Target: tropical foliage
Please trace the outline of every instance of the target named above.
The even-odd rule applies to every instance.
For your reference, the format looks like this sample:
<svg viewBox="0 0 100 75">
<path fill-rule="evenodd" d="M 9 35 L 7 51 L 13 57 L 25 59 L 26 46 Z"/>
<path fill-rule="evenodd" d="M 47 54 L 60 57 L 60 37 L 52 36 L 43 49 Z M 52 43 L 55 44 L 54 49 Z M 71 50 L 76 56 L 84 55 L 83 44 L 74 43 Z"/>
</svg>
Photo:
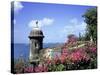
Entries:
<svg viewBox="0 0 100 75">
<path fill-rule="evenodd" d="M 93 39 L 91 40 L 96 41 L 97 39 L 97 8 L 91 8 L 90 10 L 89 8 L 83 16 L 87 25 L 86 36 L 86 40 L 89 39 Z M 91 35 L 91 38 L 90 37 Z"/>
<path fill-rule="evenodd" d="M 47 58 L 43 58 L 45 59 L 41 61 L 43 62 L 39 61 L 41 62 L 36 66 L 35 67 L 33 66 L 29 63 L 28 64 L 30 65 L 26 65 L 26 63 L 21 61 L 17 62 L 15 65 L 15 72 L 18 73 L 24 73 L 39 72 L 46 72 L 59 71 L 74 70 L 88 69 L 92 69 L 97 68 L 97 49 L 96 44 L 89 42 L 85 42 L 85 45 L 84 46 L 71 49 L 68 49 L 67 46 L 68 45 L 70 44 L 71 45 L 78 41 L 76 41 L 72 43 L 72 42 L 74 39 L 73 37 L 72 41 L 69 42 L 65 45 L 62 47 L 62 51 L 60 56 L 57 56 L 51 59 Z M 69 43 L 71 42 L 71 44 Z"/>
</svg>

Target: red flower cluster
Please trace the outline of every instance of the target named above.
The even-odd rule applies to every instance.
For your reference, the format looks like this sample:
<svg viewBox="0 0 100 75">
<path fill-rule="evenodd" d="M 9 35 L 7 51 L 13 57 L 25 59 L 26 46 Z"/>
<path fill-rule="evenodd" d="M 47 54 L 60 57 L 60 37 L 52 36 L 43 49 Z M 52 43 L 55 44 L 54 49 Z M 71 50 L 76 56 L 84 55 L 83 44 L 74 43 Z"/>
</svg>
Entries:
<svg viewBox="0 0 100 75">
<path fill-rule="evenodd" d="M 91 51 L 96 53 L 97 52 L 97 48 L 95 47 L 91 47 L 90 49 Z"/>
<path fill-rule="evenodd" d="M 37 72 L 47 72 L 48 70 L 47 66 L 42 65 L 40 66 L 35 67 L 34 71 Z"/>
<path fill-rule="evenodd" d="M 62 50 L 61 55 L 66 56 L 68 55 L 68 50 L 69 49 L 65 48 L 63 49 Z"/>
<path fill-rule="evenodd" d="M 65 55 L 61 55 L 60 58 L 59 58 L 61 63 L 64 63 L 66 60 L 66 56 Z"/>
<path fill-rule="evenodd" d="M 97 48 L 95 47 L 88 47 L 88 49 L 92 52 L 96 53 L 97 52 Z"/>
<path fill-rule="evenodd" d="M 92 43 L 91 45 L 91 43 L 87 43 L 87 47 L 86 45 L 87 51 L 89 51 L 95 53 L 97 53 L 97 46 L 96 45 Z"/>
<path fill-rule="evenodd" d="M 24 68 L 24 73 L 28 73 L 37 72 L 47 72 L 48 70 L 47 66 L 41 65 L 42 66 L 32 67 L 28 67 Z"/>
<path fill-rule="evenodd" d="M 85 52 L 81 51 L 75 51 L 77 52 L 73 52 L 70 56 L 70 57 L 73 62 L 77 62 L 83 60 L 88 61 L 90 58 L 89 57 Z"/>
<path fill-rule="evenodd" d="M 31 66 L 29 67 L 24 68 L 24 72 L 26 73 L 30 73 L 34 72 L 34 68 Z"/>
</svg>

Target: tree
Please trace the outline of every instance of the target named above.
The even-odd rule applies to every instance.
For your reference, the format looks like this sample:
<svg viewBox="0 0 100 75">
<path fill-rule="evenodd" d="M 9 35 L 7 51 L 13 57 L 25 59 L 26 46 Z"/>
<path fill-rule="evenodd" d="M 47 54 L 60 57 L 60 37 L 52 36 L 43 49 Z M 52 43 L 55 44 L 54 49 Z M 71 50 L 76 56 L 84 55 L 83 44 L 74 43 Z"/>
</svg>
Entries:
<svg viewBox="0 0 100 75">
<path fill-rule="evenodd" d="M 86 30 L 86 41 L 87 39 L 95 41 L 97 40 L 97 8 L 91 8 L 87 10 L 83 16 L 85 18 L 84 22 L 85 21 L 87 25 Z"/>
<path fill-rule="evenodd" d="M 79 34 L 78 41 L 82 41 L 82 37 L 80 32 Z"/>
<path fill-rule="evenodd" d="M 68 35 L 68 43 L 73 43 L 77 41 L 77 37 L 73 34 L 69 34 L 71 35 Z"/>
</svg>

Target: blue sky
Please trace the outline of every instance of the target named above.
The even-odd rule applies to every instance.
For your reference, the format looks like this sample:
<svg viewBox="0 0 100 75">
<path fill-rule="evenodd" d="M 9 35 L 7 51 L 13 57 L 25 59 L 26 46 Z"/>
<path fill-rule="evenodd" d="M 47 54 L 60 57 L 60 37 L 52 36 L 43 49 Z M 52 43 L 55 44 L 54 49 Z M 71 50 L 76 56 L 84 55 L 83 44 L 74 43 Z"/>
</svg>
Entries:
<svg viewBox="0 0 100 75">
<path fill-rule="evenodd" d="M 70 34 L 75 34 L 77 37 L 79 34 L 79 33 L 83 34 L 85 33 L 86 25 L 84 21 L 84 18 L 82 16 L 86 11 L 87 9 L 95 7 L 93 6 L 86 6 L 74 5 L 54 4 L 41 3 L 21 2 L 14 2 L 14 21 L 13 19 L 14 23 L 14 42 L 17 43 L 29 43 L 29 41 L 28 36 L 30 32 L 33 28 L 34 27 L 37 25 L 35 23 L 37 19 L 39 23 L 39 25 L 38 23 L 40 29 L 43 31 L 45 37 L 43 42 L 46 43 L 65 42 L 67 40 L 67 36 Z"/>
</svg>

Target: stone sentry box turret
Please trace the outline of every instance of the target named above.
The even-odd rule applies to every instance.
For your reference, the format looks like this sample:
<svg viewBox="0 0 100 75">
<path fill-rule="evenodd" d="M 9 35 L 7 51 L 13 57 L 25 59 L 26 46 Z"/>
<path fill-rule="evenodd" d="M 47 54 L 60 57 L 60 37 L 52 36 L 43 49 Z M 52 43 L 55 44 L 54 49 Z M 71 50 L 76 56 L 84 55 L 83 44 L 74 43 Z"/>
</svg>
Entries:
<svg viewBox="0 0 100 75">
<path fill-rule="evenodd" d="M 43 40 L 44 36 L 42 31 L 43 30 L 39 29 L 38 24 L 38 20 L 36 23 L 36 27 L 34 27 L 32 31 L 31 31 L 29 36 L 30 42 L 30 48 L 29 59 L 30 63 L 34 63 L 38 62 L 40 58 L 39 57 L 40 51 L 43 47 Z"/>
</svg>

